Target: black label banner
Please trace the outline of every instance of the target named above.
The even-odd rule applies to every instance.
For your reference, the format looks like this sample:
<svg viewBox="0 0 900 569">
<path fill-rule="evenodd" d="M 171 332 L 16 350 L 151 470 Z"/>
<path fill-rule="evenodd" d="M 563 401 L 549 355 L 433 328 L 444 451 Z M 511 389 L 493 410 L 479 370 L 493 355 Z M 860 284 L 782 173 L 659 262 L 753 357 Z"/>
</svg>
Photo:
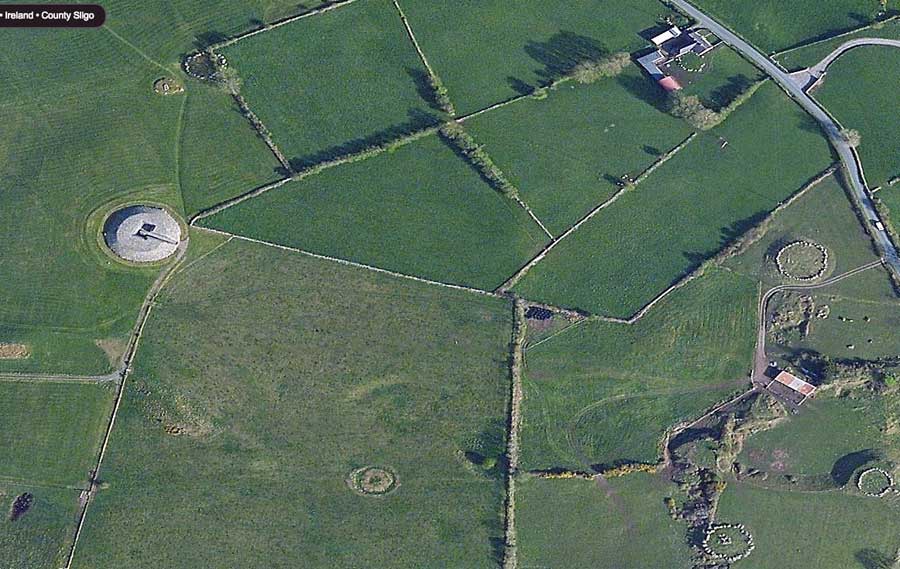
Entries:
<svg viewBox="0 0 900 569">
<path fill-rule="evenodd" d="M 106 19 L 105 11 L 101 6 L 92 4 L 0 4 L 0 27 L 43 28 L 63 27 L 72 28 L 100 27 Z"/>
</svg>

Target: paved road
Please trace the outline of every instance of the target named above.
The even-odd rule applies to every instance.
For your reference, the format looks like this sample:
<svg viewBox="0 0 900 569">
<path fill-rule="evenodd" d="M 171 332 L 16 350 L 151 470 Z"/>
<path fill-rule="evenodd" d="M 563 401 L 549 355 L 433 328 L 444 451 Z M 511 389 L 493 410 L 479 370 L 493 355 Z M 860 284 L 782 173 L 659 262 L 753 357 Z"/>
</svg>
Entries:
<svg viewBox="0 0 900 569">
<path fill-rule="evenodd" d="M 859 39 L 850 40 L 842 44 L 834 50 L 817 64 L 808 69 L 809 73 L 817 77 L 822 75 L 830 64 L 847 51 L 856 47 L 868 45 L 875 45 L 895 47 L 900 48 L 900 40 L 895 40 L 880 38 L 857 38 Z"/>
<path fill-rule="evenodd" d="M 889 269 L 896 277 L 900 279 L 900 257 L 895 246 L 885 231 L 877 229 L 875 224 L 883 221 L 879 217 L 866 186 L 861 165 L 855 152 L 840 135 L 841 128 L 829 114 L 797 84 L 791 78 L 790 74 L 784 71 L 764 54 L 685 0 L 671 0 L 672 4 L 677 7 L 714 33 L 727 44 L 752 61 L 769 75 L 811 115 L 819 122 L 834 147 L 837 151 L 848 175 L 852 191 L 861 208 L 867 229 L 874 239 Z"/>
</svg>

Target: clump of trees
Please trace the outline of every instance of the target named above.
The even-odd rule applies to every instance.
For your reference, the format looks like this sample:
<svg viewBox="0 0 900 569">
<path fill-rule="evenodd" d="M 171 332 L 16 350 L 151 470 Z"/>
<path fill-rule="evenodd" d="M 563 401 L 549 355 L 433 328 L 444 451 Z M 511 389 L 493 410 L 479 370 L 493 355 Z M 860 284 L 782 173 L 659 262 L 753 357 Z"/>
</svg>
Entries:
<svg viewBox="0 0 900 569">
<path fill-rule="evenodd" d="M 861 136 L 859 132 L 855 129 L 843 129 L 841 132 L 841 137 L 847 144 L 853 148 L 857 148 L 861 143 Z"/>
<path fill-rule="evenodd" d="M 684 119 L 686 121 L 697 130 L 709 130 L 721 122 L 721 120 L 718 113 L 705 106 L 698 96 L 694 95 L 686 95 L 676 92 L 671 98 L 669 113 L 676 117 Z"/>
<path fill-rule="evenodd" d="M 433 93 L 435 102 L 440 109 L 451 116 L 455 116 L 456 112 L 455 108 L 449 97 L 448 91 L 440 78 L 434 72 L 430 72 L 427 74 L 429 86 Z"/>
<path fill-rule="evenodd" d="M 684 119 L 697 130 L 709 130 L 722 122 L 735 110 L 745 102 L 761 87 L 765 80 L 761 80 L 755 83 L 720 110 L 716 111 L 705 106 L 697 95 L 686 95 L 676 91 L 670 96 L 669 111 L 675 117 Z"/>
<path fill-rule="evenodd" d="M 570 77 L 579 83 L 586 84 L 592 83 L 602 78 L 613 77 L 618 75 L 630 64 L 631 60 L 630 55 L 625 52 L 621 52 L 596 60 L 589 60 L 578 63 L 569 74 Z"/>
<path fill-rule="evenodd" d="M 505 196 L 513 199 L 518 196 L 518 189 L 510 182 L 481 145 L 457 122 L 452 121 L 443 125 L 439 131 L 442 137 L 457 148 L 460 152 L 490 185 Z"/>
</svg>

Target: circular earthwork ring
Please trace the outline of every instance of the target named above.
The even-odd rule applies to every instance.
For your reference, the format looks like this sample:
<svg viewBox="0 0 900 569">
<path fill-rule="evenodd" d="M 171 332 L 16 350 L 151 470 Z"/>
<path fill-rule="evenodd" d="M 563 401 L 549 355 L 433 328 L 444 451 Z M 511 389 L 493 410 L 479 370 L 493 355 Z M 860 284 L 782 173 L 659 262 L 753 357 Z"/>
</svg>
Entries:
<svg viewBox="0 0 900 569">
<path fill-rule="evenodd" d="M 829 254 L 827 249 L 818 243 L 806 240 L 798 240 L 787 244 L 779 250 L 775 259 L 778 270 L 783 275 L 791 279 L 801 281 L 810 281 L 818 279 L 824 275 L 828 267 Z"/>
<path fill-rule="evenodd" d="M 353 470 L 348 478 L 348 484 L 353 490 L 362 495 L 367 496 L 382 496 L 394 491 L 399 485 L 399 481 L 395 473 L 390 468 L 379 466 L 367 466 Z"/>
</svg>

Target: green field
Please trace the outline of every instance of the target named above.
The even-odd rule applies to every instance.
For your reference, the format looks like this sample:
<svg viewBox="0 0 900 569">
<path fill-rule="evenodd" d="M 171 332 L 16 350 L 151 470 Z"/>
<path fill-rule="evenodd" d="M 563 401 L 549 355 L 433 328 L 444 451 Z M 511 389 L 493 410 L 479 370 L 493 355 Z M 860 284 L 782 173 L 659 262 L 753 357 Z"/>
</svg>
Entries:
<svg viewBox="0 0 900 569">
<path fill-rule="evenodd" d="M 900 509 L 882 500 L 840 492 L 809 493 L 758 489 L 746 484 L 731 482 L 725 492 L 719 504 L 717 519 L 724 522 L 744 523 L 753 536 L 756 548 L 747 559 L 734 565 L 735 569 L 781 569 L 787 567 L 814 567 L 818 569 L 874 569 L 891 565 L 877 565 L 872 561 L 892 557 L 900 546 Z"/>
<path fill-rule="evenodd" d="M 0 482 L 0 511 L 4 512 L 0 518 L 0 566 L 18 569 L 44 569 L 60 567 L 64 565 L 71 537 L 76 521 L 76 513 L 78 502 L 78 491 L 67 489 L 38 487 Z M 16 499 L 25 492 L 33 495 L 33 501 L 29 510 L 13 522 L 9 514 Z"/>
<path fill-rule="evenodd" d="M 543 246 L 547 238 L 521 208 L 492 189 L 437 136 L 433 136 L 364 161 L 330 169 L 299 182 L 292 183 L 226 210 L 203 221 L 204 225 L 228 231 L 431 279 L 492 289 L 502 283 Z"/>
<path fill-rule="evenodd" d="M 900 115 L 897 111 L 897 93 L 900 88 L 900 49 L 894 47 L 876 46 L 864 46 L 852 50 L 844 54 L 829 67 L 827 78 L 813 96 L 834 115 L 843 127 L 858 130 L 862 141 L 858 149 L 868 184 L 873 187 L 884 185 L 889 179 L 900 176 L 900 156 L 897 139 L 900 128 Z"/>
<path fill-rule="evenodd" d="M 819 62 L 835 49 L 847 41 L 858 38 L 867 38 L 872 37 L 877 38 L 900 39 L 900 18 L 883 23 L 877 27 L 872 27 L 826 41 L 780 54 L 776 58 L 783 66 L 792 71 L 809 67 Z"/>
<path fill-rule="evenodd" d="M 640 569 L 663 567 L 670 569 L 687 569 L 691 566 L 689 549 L 685 543 L 684 527 L 669 516 L 663 503 L 668 487 L 662 479 L 647 474 L 636 474 L 599 483 L 592 480 L 563 480 L 523 479 L 517 486 L 516 512 L 518 543 L 519 566 L 525 568 L 591 567 L 601 569 Z"/>
<path fill-rule="evenodd" d="M 151 86 L 161 71 L 130 50 L 122 50 L 120 42 L 103 30 L 30 31 L 4 30 L 0 38 L 18 47 L 0 54 L 0 75 L 4 82 L 4 127 L 0 132 L 0 176 L 5 182 L 0 197 L 0 237 L 8 254 L 0 255 L 0 273 L 8 277 L 0 291 L 0 341 L 31 344 L 33 355 L 29 360 L 0 360 L 0 370 L 94 373 L 110 369 L 109 362 L 95 340 L 125 337 L 133 325 L 141 301 L 158 269 L 127 269 L 112 263 L 96 244 L 101 218 L 94 226 L 87 223 L 92 213 L 120 201 L 142 198 L 165 203 L 181 212 L 181 200 L 177 190 L 175 151 L 182 98 L 154 96 Z"/>
<path fill-rule="evenodd" d="M 839 177 L 834 175 L 825 179 L 785 209 L 776 214 L 768 225 L 765 235 L 743 253 L 725 262 L 728 268 L 761 280 L 765 285 L 794 284 L 798 282 L 787 278 L 778 271 L 774 258 L 783 246 L 798 240 L 812 241 L 826 248 L 829 256 L 829 265 L 824 277 L 835 276 L 878 259 L 870 238 L 861 225 Z M 857 293 L 867 296 L 865 288 L 861 287 Z"/>
<path fill-rule="evenodd" d="M 617 189 L 615 183 L 625 174 L 635 177 L 661 154 L 680 143 L 691 131 L 686 124 L 657 109 L 664 103 L 664 92 L 641 74 L 637 67 L 632 67 L 622 75 L 587 86 L 563 85 L 543 100 L 527 100 L 479 116 L 465 123 L 511 180 L 520 188 L 521 196 L 553 234 L 560 234 Z"/>
<path fill-rule="evenodd" d="M 276 170 L 280 165 L 276 158 L 260 140 L 248 121 L 240 114 L 235 103 L 217 88 L 205 85 L 197 81 L 190 81 L 183 121 L 183 132 L 180 143 L 179 180 L 184 200 L 184 206 L 188 216 L 278 178 Z M 209 163 L 213 159 L 217 160 L 214 166 Z"/>
<path fill-rule="evenodd" d="M 102 474 L 109 487 L 101 491 L 91 509 L 74 568 L 133 567 L 465 567 L 480 568 L 496 565 L 502 534 L 502 468 L 476 465 L 503 453 L 509 377 L 507 358 L 513 312 L 508 302 L 399 280 L 262 246 L 233 241 L 176 275 L 149 320 Z M 359 496 L 345 482 L 353 469 L 368 465 L 390 467 L 398 476 L 399 488 L 382 498 Z"/>
<path fill-rule="evenodd" d="M 624 4 L 615 0 L 571 0 L 560 4 L 538 0 L 519 0 L 513 5 L 504 0 L 468 0 L 451 2 L 430 0 L 402 0 L 401 4 L 409 19 L 413 30 L 425 54 L 448 88 L 450 96 L 461 113 L 469 113 L 526 92 L 567 72 L 579 61 L 619 51 L 632 52 L 648 44 L 638 33 L 654 26 L 670 13 L 663 5 L 655 0 L 630 0 Z"/>
<path fill-rule="evenodd" d="M 7 479 L 57 485 L 84 485 L 93 466 L 105 430 L 114 392 L 111 386 L 99 385 L 10 382 L 0 382 L 0 446 L 3 450 L 3 459 L 0 463 L 0 481 Z"/>
<path fill-rule="evenodd" d="M 655 462 L 658 456 L 658 444 L 667 428 L 683 419 L 694 416 L 745 385 L 753 350 L 756 297 L 756 287 L 751 280 L 717 269 L 685 286 L 632 326 L 600 322 L 580 324 L 544 342 L 527 348 L 524 380 L 525 400 L 523 407 L 522 460 L 525 467 L 533 469 L 564 467 L 583 469 L 598 464 L 610 464 L 623 460 Z"/>
<path fill-rule="evenodd" d="M 800 414 L 790 416 L 786 421 L 775 428 L 749 437 L 738 460 L 743 466 L 755 468 L 768 473 L 771 479 L 783 474 L 806 477 L 819 477 L 838 485 L 846 483 L 850 472 L 843 472 L 840 463 L 841 459 L 848 461 L 853 453 L 881 448 L 883 444 L 882 431 L 885 425 L 883 404 L 880 397 L 838 398 L 823 394 L 804 403 Z"/>
<path fill-rule="evenodd" d="M 872 22 L 881 7 L 879 0 L 802 0 L 793 2 L 788 6 L 780 0 L 757 0 L 750 2 L 735 0 L 695 0 L 694 4 L 766 52 L 774 52 Z"/>
<path fill-rule="evenodd" d="M 249 105 L 272 132 L 274 139 L 292 162 L 299 166 L 362 148 L 374 142 L 396 138 L 400 133 L 420 128 L 437 120 L 416 87 L 424 69 L 390 0 L 370 0 L 351 5 L 246 39 L 221 51 L 243 78 L 242 91 Z"/>
<path fill-rule="evenodd" d="M 762 87 L 720 126 L 699 136 L 642 183 L 577 230 L 530 271 L 516 286 L 516 291 L 528 298 L 605 314 L 628 317 L 672 283 L 741 234 L 830 163 L 830 149 L 815 124 L 771 83 Z M 721 148 L 723 138 L 729 146 Z"/>
<path fill-rule="evenodd" d="M 733 50 L 724 44 L 720 44 L 717 48 L 703 56 L 706 66 L 702 72 L 693 76 L 691 82 L 683 87 L 683 95 L 697 95 L 707 107 L 717 110 L 725 107 L 754 83 L 763 78 L 764 74 Z"/>
<path fill-rule="evenodd" d="M 12 276 L 0 290 L 0 342 L 29 344 L 32 357 L 22 360 L 0 360 L 0 371 L 38 371 L 85 374 L 111 370 L 108 356 L 95 344 L 99 340 L 121 342 L 132 329 L 140 303 L 160 267 L 139 270 L 112 264 L 95 243 L 103 214 L 122 202 L 141 200 L 164 203 L 183 215 L 271 180 L 274 163 L 265 146 L 233 109 L 229 97 L 183 77 L 179 60 L 210 32 L 235 33 L 254 25 L 252 19 L 281 17 L 297 7 L 288 2 L 180 2 L 113 1 L 104 5 L 109 17 L 105 28 L 77 30 L 3 30 L 0 40 L 15 48 L 0 52 L 0 78 L 3 82 L 4 129 L 0 129 L 0 176 L 5 184 L 0 196 L 0 238 L 11 253 L 0 257 L 0 274 Z M 185 80 L 186 94 L 164 97 L 152 93 L 152 82 L 167 74 Z"/>
</svg>

